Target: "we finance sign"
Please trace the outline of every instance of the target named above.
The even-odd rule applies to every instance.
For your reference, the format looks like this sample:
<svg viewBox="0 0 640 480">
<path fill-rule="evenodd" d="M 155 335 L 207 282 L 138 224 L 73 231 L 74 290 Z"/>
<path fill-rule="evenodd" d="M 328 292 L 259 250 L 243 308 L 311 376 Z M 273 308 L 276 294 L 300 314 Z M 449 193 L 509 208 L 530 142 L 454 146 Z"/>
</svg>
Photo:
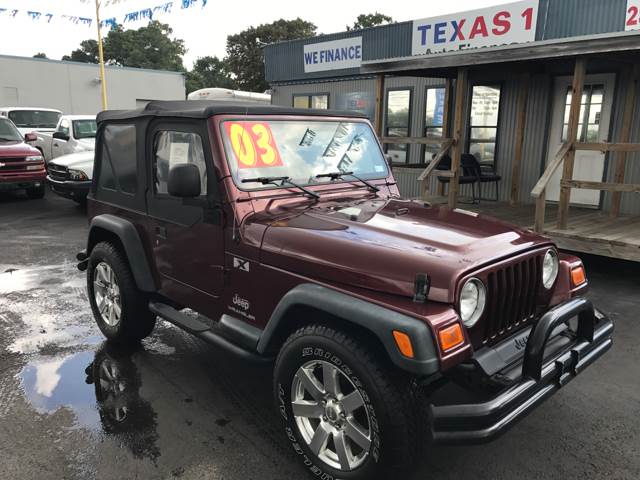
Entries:
<svg viewBox="0 0 640 480">
<path fill-rule="evenodd" d="M 330 70 L 353 68 L 359 68 L 362 62 L 362 36 L 313 44 L 304 45 L 304 69 L 305 73 Z"/>
<path fill-rule="evenodd" d="M 432 54 L 467 49 L 517 43 L 522 43 L 534 41 L 535 37 L 538 9 L 538 0 L 527 0 L 518 2 L 453 14 L 413 21 L 412 48 L 412 55 Z"/>
</svg>

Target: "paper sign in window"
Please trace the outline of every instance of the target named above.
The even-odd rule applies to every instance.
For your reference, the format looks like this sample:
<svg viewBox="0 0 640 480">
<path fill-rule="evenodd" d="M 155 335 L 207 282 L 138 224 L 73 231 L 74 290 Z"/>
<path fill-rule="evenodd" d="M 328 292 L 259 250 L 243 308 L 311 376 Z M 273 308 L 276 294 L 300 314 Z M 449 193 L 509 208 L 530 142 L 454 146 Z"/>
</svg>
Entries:
<svg viewBox="0 0 640 480">
<path fill-rule="evenodd" d="M 282 166 L 283 163 L 270 127 L 266 122 L 225 122 L 224 125 L 233 151 L 240 169 L 251 168 L 258 168 Z"/>
<path fill-rule="evenodd" d="M 169 169 L 176 165 L 184 163 L 189 163 L 189 143 L 170 143 L 169 165 Z"/>
</svg>

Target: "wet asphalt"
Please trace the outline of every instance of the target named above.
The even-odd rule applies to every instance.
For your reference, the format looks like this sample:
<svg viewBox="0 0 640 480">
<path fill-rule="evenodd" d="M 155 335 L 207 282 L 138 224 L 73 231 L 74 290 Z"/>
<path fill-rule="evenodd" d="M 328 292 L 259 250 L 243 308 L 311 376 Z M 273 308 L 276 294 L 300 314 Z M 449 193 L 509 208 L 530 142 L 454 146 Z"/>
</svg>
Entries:
<svg viewBox="0 0 640 480">
<path fill-rule="evenodd" d="M 43 200 L 30 200 L 18 195 L 0 194 L 0 479 L 178 478 L 191 479 L 311 479 L 290 450 L 271 404 L 271 367 L 242 363 L 161 321 L 152 336 L 134 350 L 122 350 L 105 343 L 93 321 L 86 295 L 84 274 L 75 268 L 74 255 L 84 245 L 87 230 L 86 213 L 77 204 L 48 193 Z M 639 479 L 640 475 L 640 328 L 637 311 L 640 304 L 640 265 L 586 256 L 585 261 L 592 286 L 590 298 L 616 321 L 614 349 L 497 441 L 481 446 L 427 448 L 412 479 Z"/>
</svg>

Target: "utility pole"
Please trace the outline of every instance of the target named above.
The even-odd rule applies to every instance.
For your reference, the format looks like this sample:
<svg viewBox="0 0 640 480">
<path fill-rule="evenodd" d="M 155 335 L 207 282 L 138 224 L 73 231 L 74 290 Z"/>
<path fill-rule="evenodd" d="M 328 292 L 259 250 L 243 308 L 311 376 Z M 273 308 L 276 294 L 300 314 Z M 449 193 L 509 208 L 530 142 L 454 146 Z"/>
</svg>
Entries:
<svg viewBox="0 0 640 480">
<path fill-rule="evenodd" d="M 96 14 L 96 19 L 98 39 L 99 68 L 100 70 L 101 95 L 102 99 L 102 109 L 107 111 L 107 98 L 106 83 L 104 63 L 103 45 L 101 33 L 100 16 L 100 0 L 95 0 Z"/>
</svg>

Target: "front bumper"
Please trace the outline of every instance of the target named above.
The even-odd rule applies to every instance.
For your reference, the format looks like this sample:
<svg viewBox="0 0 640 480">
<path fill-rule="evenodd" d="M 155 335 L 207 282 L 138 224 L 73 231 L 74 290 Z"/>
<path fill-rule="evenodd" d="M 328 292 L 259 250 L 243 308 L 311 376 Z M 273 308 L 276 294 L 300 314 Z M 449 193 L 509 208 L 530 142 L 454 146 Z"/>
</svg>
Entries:
<svg viewBox="0 0 640 480">
<path fill-rule="evenodd" d="M 550 396 L 566 384 L 606 352 L 612 345 L 613 322 L 595 310 L 590 301 L 583 298 L 574 298 L 554 308 L 545 314 L 532 329 L 526 344 L 524 355 L 521 362 L 521 375 L 518 381 L 490 400 L 479 403 L 448 405 L 430 405 L 432 439 L 436 443 L 448 444 L 455 443 L 479 443 L 492 440 L 507 430 Z M 574 339 L 557 354 L 545 360 L 545 349 L 552 332 L 576 316 L 578 321 Z"/>
<path fill-rule="evenodd" d="M 63 197 L 75 200 L 83 200 L 87 197 L 91 184 L 91 180 L 85 181 L 74 181 L 68 180 L 64 181 L 54 180 L 48 174 L 47 178 L 47 182 L 53 192 Z"/>
<path fill-rule="evenodd" d="M 8 190 L 27 189 L 42 186 L 45 182 L 45 171 L 44 168 L 42 170 L 11 172 L 6 172 L 0 173 L 0 191 Z"/>
</svg>

